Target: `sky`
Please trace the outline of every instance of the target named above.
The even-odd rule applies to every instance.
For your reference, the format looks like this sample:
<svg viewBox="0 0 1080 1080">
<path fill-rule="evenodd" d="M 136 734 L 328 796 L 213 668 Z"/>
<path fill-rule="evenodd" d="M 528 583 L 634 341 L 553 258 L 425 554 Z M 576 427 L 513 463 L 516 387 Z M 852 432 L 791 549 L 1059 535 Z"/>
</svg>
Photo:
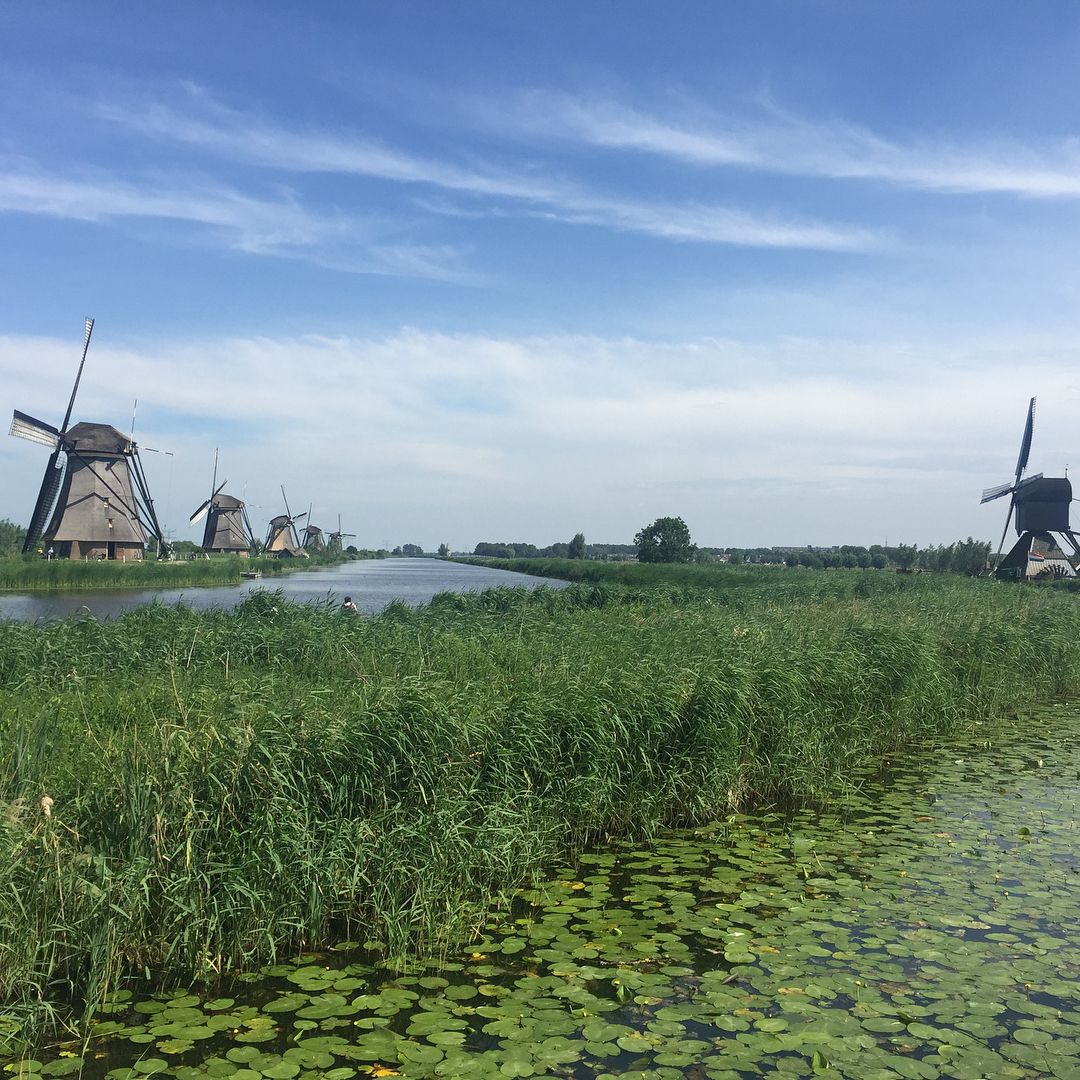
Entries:
<svg viewBox="0 0 1080 1080">
<path fill-rule="evenodd" d="M 471 548 L 479 541 L 626 543 L 657 516 L 682 516 L 700 546 L 944 543 L 970 535 L 998 542 L 1006 505 L 978 505 L 981 489 L 1012 479 L 1029 397 L 1039 397 L 1030 470 L 1058 476 L 1080 457 L 1080 6 L 1070 2 L 682 2 L 362 0 L 346 3 L 46 4 L 13 0 L 0 8 L 0 405 L 60 423 L 81 353 L 85 315 L 97 320 L 73 419 L 113 424 L 135 435 L 167 535 L 200 541 L 187 517 L 210 492 L 217 449 L 219 482 L 247 502 L 256 534 L 288 503 L 328 531 L 341 523 L 357 545 Z M 48 453 L 42 446 L 0 438 L 0 517 L 27 522 Z"/>
</svg>

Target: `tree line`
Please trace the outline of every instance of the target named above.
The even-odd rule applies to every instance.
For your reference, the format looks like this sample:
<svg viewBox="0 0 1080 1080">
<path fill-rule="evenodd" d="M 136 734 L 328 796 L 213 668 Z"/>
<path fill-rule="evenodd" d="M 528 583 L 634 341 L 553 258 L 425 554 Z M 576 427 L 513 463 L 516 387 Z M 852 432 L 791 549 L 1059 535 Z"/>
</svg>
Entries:
<svg viewBox="0 0 1080 1080">
<path fill-rule="evenodd" d="M 683 562 L 777 565 L 815 569 L 847 568 L 917 570 L 955 573 L 974 576 L 984 573 L 989 566 L 991 543 L 972 538 L 920 548 L 912 544 L 862 546 L 858 545 L 736 548 L 700 547 L 692 543 L 689 530 L 681 517 L 663 517 L 642 528 L 636 535 L 633 544 L 587 544 L 580 532 L 568 543 L 557 542 L 544 547 L 526 542 L 481 542 L 476 545 L 473 555 L 494 558 L 582 558 L 604 560 L 637 559 L 643 562 Z"/>
</svg>

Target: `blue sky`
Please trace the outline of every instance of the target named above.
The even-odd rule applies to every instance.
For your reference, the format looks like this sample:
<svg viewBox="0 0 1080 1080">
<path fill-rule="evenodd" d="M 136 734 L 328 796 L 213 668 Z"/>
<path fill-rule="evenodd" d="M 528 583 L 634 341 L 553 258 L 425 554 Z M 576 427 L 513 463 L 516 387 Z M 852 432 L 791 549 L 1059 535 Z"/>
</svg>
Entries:
<svg viewBox="0 0 1080 1080">
<path fill-rule="evenodd" d="M 257 528 L 280 509 L 279 484 L 325 528 L 341 517 L 360 543 L 471 546 L 482 539 L 627 541 L 657 515 L 680 514 L 705 545 L 933 542 L 1000 534 L 998 508 L 978 506 L 979 490 L 1010 476 L 1028 397 L 1040 396 L 1031 467 L 1060 476 L 1077 442 L 1080 207 L 1080 10 L 1072 3 L 837 3 L 418 3 L 125 5 L 9 4 L 0 9 L 0 365 L 9 406 L 58 422 L 78 358 L 84 314 L 98 319 L 77 417 L 127 426 L 137 397 L 136 439 L 174 454 L 145 460 L 160 511 L 175 537 L 198 538 L 185 519 L 209 487 L 215 446 L 231 491 L 248 499 Z M 0 515 L 26 521 L 44 462 L 38 447 L 3 439 Z"/>
</svg>

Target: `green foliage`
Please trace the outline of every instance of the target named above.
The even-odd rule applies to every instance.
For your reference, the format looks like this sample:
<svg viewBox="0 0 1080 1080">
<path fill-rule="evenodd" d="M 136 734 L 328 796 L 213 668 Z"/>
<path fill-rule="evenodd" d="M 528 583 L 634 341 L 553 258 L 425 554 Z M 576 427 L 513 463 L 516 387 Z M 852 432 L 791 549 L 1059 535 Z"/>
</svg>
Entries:
<svg viewBox="0 0 1080 1080">
<path fill-rule="evenodd" d="M 0 624 L 0 997 L 27 1022 L 72 1000 L 93 1003 L 135 969 L 178 981 L 217 975 L 350 932 L 401 947 L 444 940 L 484 903 L 565 852 L 605 835 L 643 835 L 668 822 L 708 822 L 758 797 L 825 798 L 845 785 L 854 765 L 986 716 L 1080 689 L 1080 609 L 1073 594 L 932 575 L 790 572 L 756 567 L 627 565 L 571 560 L 560 565 L 595 575 L 565 589 L 499 589 L 476 595 L 440 594 L 422 611 L 395 604 L 378 618 L 342 618 L 335 604 L 295 607 L 273 592 L 255 592 L 234 612 L 148 606 L 108 623 Z"/>
<path fill-rule="evenodd" d="M 443 558 L 448 557 L 450 553 L 450 549 L 447 543 L 444 542 L 439 544 L 438 551 L 438 555 Z"/>
<path fill-rule="evenodd" d="M 696 549 L 692 543 L 688 527 L 681 517 L 661 517 L 639 531 L 635 536 L 634 541 L 637 548 L 639 561 L 645 563 L 690 563 Z"/>
<path fill-rule="evenodd" d="M 585 538 L 583 534 L 579 532 L 574 536 L 569 544 L 566 557 L 570 559 L 584 559 L 586 554 L 586 547 Z"/>
<path fill-rule="evenodd" d="M 419 545 L 408 543 L 401 546 L 400 551 L 401 554 L 407 557 L 420 557 L 424 555 L 423 548 Z"/>
<path fill-rule="evenodd" d="M 0 558 L 13 557 L 21 554 L 26 535 L 26 529 L 5 518 L 0 520 Z"/>
</svg>

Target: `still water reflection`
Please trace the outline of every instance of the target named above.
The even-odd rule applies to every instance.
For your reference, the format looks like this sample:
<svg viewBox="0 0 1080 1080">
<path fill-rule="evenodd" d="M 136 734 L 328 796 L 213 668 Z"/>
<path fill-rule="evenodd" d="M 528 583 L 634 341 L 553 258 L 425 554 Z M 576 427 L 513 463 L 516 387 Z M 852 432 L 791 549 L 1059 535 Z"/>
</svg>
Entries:
<svg viewBox="0 0 1080 1080">
<path fill-rule="evenodd" d="M 325 599 L 329 593 L 337 602 L 349 594 L 362 612 L 378 612 L 395 599 L 413 605 L 425 603 L 440 591 L 469 592 L 500 586 L 563 587 L 563 583 L 486 567 L 460 564 L 437 559 L 414 558 L 361 561 L 226 586 L 167 589 L 69 591 L 50 593 L 0 593 L 0 618 L 25 621 L 68 617 L 88 613 L 99 618 L 111 617 L 154 600 L 171 605 L 179 602 L 198 610 L 232 607 L 254 588 L 280 589 L 290 601 L 301 603 Z"/>
</svg>

